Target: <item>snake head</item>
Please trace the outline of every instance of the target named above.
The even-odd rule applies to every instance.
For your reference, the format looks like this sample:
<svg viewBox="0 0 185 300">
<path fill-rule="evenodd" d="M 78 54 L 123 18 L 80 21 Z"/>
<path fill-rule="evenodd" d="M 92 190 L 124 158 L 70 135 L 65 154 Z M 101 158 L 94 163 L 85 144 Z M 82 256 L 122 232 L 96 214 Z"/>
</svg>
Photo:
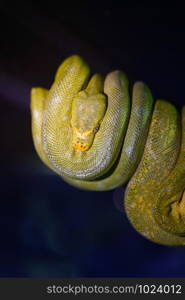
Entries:
<svg viewBox="0 0 185 300">
<path fill-rule="evenodd" d="M 79 150 L 83 152 L 88 150 L 92 146 L 94 139 L 95 135 L 97 132 L 106 110 L 106 96 L 102 93 L 98 91 L 101 91 L 101 87 L 96 85 L 97 79 L 98 74 L 95 74 L 91 80 L 86 90 L 80 91 L 73 100 L 72 107 L 71 123 L 72 131 L 72 145 L 74 149 Z"/>
</svg>

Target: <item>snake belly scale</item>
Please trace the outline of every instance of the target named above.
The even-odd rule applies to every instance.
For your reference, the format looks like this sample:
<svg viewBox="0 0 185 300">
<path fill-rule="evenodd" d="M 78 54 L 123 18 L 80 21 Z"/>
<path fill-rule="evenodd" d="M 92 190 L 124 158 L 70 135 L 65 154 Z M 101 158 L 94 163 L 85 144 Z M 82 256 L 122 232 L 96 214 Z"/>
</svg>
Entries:
<svg viewBox="0 0 185 300">
<path fill-rule="evenodd" d="M 55 76 L 54 82 L 49 90 L 40 87 L 32 88 L 31 95 L 32 133 L 35 148 L 40 158 L 46 165 L 70 184 L 78 188 L 97 191 L 103 191 L 110 190 L 127 183 L 123 204 L 130 222 L 138 232 L 151 241 L 165 245 L 185 245 L 185 111 L 185 107 L 182 108 L 181 116 L 172 104 L 164 100 L 154 101 L 149 87 L 144 82 L 136 82 L 133 86 L 131 98 L 129 94 L 129 85 L 127 77 L 123 72 L 118 70 L 111 72 L 104 78 L 99 74 L 90 75 L 90 68 L 78 54 L 65 59 L 59 67 Z"/>
</svg>

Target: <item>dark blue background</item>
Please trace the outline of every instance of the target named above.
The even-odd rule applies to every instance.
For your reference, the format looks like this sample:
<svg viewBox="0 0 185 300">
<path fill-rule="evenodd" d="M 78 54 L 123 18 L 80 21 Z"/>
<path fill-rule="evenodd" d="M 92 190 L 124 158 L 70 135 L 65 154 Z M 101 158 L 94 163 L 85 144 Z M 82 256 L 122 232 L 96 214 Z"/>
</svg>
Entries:
<svg viewBox="0 0 185 300">
<path fill-rule="evenodd" d="M 56 69 L 63 59 L 72 54 L 79 54 L 85 58 L 90 65 L 93 72 L 100 72 L 104 74 L 118 68 L 126 72 L 132 84 L 135 80 L 143 80 L 149 85 L 155 98 L 164 98 L 174 103 L 179 109 L 184 103 L 184 74 L 185 64 L 184 55 L 185 51 L 184 36 L 185 32 L 184 9 L 176 5 L 172 7 L 158 6 L 149 1 L 147 5 L 125 1 L 121 4 L 117 1 L 79 1 L 56 5 L 54 1 L 46 3 L 38 1 L 25 1 L 25 3 L 1 1 L 0 8 L 0 126 L 1 142 L 0 155 L 0 276 L 55 277 L 83 277 L 94 276 L 147 277 L 152 276 L 159 277 L 185 277 L 185 248 L 161 246 L 148 241 L 135 232 L 124 213 L 117 208 L 123 199 L 123 188 L 108 192 L 91 192 L 81 191 L 71 187 L 42 164 L 33 147 L 30 126 L 29 95 L 32 86 L 42 86 L 47 88 L 51 85 Z"/>
</svg>

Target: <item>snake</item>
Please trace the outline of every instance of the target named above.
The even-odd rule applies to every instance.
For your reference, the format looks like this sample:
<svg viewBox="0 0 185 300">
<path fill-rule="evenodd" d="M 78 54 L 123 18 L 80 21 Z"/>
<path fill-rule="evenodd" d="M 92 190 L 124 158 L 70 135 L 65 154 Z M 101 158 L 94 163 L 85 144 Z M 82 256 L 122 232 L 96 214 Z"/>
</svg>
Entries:
<svg viewBox="0 0 185 300">
<path fill-rule="evenodd" d="M 31 127 L 34 147 L 38 155 L 44 164 L 69 184 L 82 190 L 99 191 L 105 191 L 112 190 L 120 186 L 126 186 L 124 196 L 123 207 L 130 223 L 138 233 L 152 242 L 167 246 L 185 246 L 185 105 L 180 113 L 173 104 L 163 99 L 154 100 L 150 89 L 147 84 L 141 81 L 136 81 L 131 88 L 127 76 L 122 70 L 113 70 L 103 77 L 100 73 L 91 74 L 90 67 L 80 55 L 72 55 L 64 60 L 58 68 L 50 88 L 35 87 L 31 89 Z"/>
</svg>

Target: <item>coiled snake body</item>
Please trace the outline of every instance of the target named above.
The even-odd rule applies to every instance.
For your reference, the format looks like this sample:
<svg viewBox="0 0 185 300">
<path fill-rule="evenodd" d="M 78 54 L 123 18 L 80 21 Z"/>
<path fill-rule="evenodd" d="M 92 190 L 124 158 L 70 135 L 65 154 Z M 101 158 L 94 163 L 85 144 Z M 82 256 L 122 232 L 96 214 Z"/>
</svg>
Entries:
<svg viewBox="0 0 185 300">
<path fill-rule="evenodd" d="M 49 91 L 42 88 L 33 88 L 31 95 L 32 133 L 35 147 L 38 154 L 44 163 L 70 184 L 79 188 L 100 191 L 110 190 L 128 182 L 124 204 L 128 218 L 138 232 L 147 238 L 155 242 L 166 245 L 185 245 L 185 108 L 183 107 L 181 117 L 175 107 L 167 101 L 157 100 L 154 106 L 152 95 L 147 85 L 142 82 L 136 82 L 133 87 L 131 102 L 128 89 L 128 81 L 126 75 L 120 71 L 113 71 L 106 76 L 105 80 L 98 74 L 93 75 L 89 80 L 90 69 L 81 57 L 75 55 L 66 59 L 59 68 L 56 74 L 54 82 Z"/>
</svg>

